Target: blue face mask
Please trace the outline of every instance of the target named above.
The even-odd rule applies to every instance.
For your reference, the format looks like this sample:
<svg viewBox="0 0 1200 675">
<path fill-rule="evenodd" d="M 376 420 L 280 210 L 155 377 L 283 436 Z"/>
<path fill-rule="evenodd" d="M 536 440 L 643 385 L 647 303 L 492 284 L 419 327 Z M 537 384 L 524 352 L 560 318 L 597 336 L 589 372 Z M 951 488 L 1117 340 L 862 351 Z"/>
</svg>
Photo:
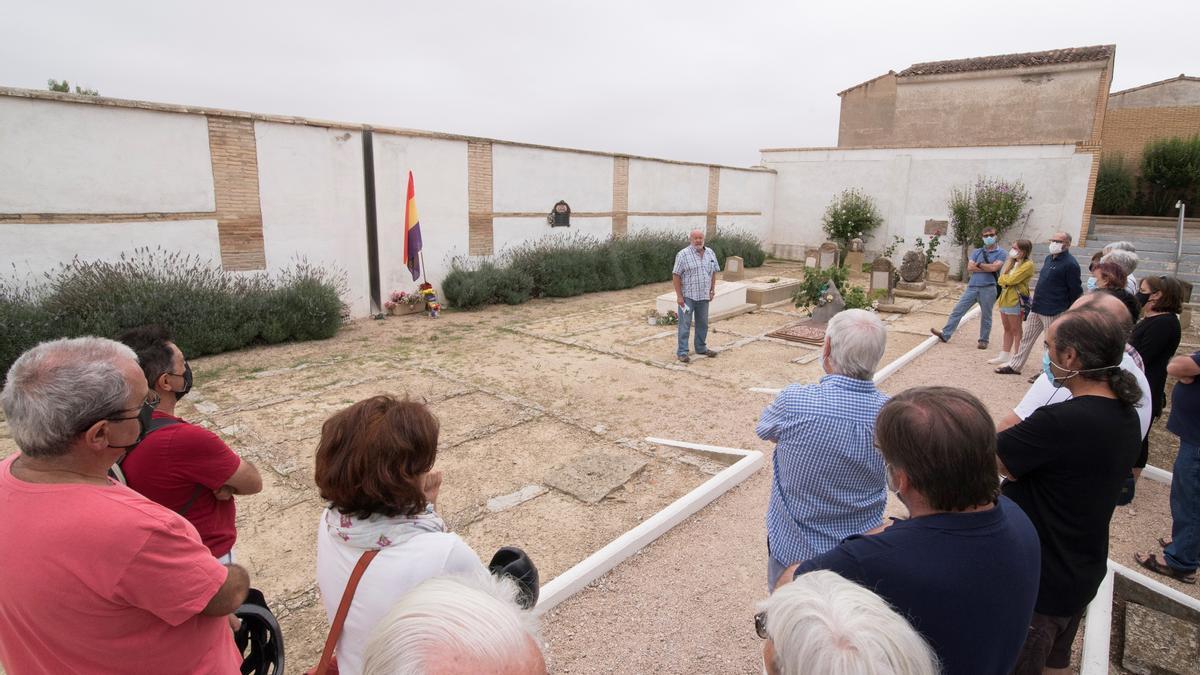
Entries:
<svg viewBox="0 0 1200 675">
<path fill-rule="evenodd" d="M 982 240 L 985 245 L 990 246 L 996 243 L 996 236 L 985 236 Z"/>
<path fill-rule="evenodd" d="M 1088 291 L 1092 291 L 1096 289 L 1097 282 L 1094 276 L 1087 279 L 1087 287 Z"/>
</svg>

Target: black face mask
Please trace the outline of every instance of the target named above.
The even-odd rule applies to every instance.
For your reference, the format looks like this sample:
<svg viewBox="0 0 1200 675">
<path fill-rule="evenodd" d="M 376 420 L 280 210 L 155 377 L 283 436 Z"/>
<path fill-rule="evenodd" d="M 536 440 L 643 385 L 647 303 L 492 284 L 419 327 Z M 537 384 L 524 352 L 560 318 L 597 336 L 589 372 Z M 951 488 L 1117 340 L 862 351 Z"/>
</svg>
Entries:
<svg viewBox="0 0 1200 675">
<path fill-rule="evenodd" d="M 181 377 L 182 377 L 184 384 L 183 388 L 175 392 L 175 397 L 177 401 L 183 398 L 192 389 L 193 383 L 193 374 L 189 363 L 185 362 L 185 370 Z"/>
<path fill-rule="evenodd" d="M 1140 306 L 1144 306 L 1148 302 L 1150 294 L 1149 293 L 1137 292 L 1135 296 Z"/>
<path fill-rule="evenodd" d="M 139 433 L 136 439 L 133 443 L 126 445 L 109 445 L 109 447 L 128 450 L 136 446 L 144 439 L 148 432 L 155 406 L 149 402 L 144 402 L 135 418 L 126 417 L 108 418 L 108 421 L 118 421 L 132 419 L 137 419 L 139 424 Z"/>
</svg>

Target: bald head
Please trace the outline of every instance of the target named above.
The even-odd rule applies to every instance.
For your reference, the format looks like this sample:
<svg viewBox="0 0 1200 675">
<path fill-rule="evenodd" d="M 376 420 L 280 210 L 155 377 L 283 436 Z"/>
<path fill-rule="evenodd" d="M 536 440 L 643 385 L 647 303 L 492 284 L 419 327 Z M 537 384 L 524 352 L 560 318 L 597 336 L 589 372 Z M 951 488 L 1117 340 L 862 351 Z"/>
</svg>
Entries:
<svg viewBox="0 0 1200 675">
<path fill-rule="evenodd" d="M 1084 294 L 1073 303 L 1070 309 L 1075 309 L 1085 307 L 1099 311 L 1119 322 L 1127 340 L 1132 330 L 1133 320 L 1127 303 L 1117 293 L 1107 289 L 1099 289 L 1094 292 Z M 1121 293 L 1128 295 L 1122 288 Z"/>
</svg>

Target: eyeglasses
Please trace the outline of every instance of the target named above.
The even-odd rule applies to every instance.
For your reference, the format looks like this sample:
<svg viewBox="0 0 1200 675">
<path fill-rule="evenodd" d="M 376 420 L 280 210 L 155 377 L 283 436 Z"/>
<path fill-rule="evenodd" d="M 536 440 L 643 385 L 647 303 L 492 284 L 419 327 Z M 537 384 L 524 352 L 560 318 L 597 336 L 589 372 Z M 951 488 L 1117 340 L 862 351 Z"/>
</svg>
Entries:
<svg viewBox="0 0 1200 675">
<path fill-rule="evenodd" d="M 766 611 L 761 611 L 754 615 L 754 622 L 756 634 L 762 639 L 769 639 L 769 635 L 767 631 L 766 622 Z"/>
<path fill-rule="evenodd" d="M 160 401 L 160 396 L 153 392 L 149 392 L 141 404 L 136 408 L 126 409 L 129 410 L 136 409 L 140 412 L 144 409 L 149 409 L 152 411 L 157 407 Z M 137 419 L 140 415 L 135 415 L 131 417 L 111 417 L 103 418 L 107 421 L 120 421 L 133 419 Z"/>
</svg>

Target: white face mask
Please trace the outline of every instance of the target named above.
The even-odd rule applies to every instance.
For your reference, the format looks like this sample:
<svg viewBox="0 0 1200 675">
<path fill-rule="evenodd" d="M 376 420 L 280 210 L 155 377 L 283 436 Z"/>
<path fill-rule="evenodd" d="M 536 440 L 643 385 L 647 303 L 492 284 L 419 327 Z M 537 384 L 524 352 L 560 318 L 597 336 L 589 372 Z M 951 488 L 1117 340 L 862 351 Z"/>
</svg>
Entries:
<svg viewBox="0 0 1200 675">
<path fill-rule="evenodd" d="M 1049 253 L 1052 255 L 1057 255 L 1063 251 L 1063 244 L 1059 242 L 1051 242 L 1048 247 Z"/>
<path fill-rule="evenodd" d="M 1020 251 L 1017 249 L 1011 249 L 1008 254 L 1009 258 L 1014 259 L 1018 258 L 1020 255 Z"/>
</svg>

